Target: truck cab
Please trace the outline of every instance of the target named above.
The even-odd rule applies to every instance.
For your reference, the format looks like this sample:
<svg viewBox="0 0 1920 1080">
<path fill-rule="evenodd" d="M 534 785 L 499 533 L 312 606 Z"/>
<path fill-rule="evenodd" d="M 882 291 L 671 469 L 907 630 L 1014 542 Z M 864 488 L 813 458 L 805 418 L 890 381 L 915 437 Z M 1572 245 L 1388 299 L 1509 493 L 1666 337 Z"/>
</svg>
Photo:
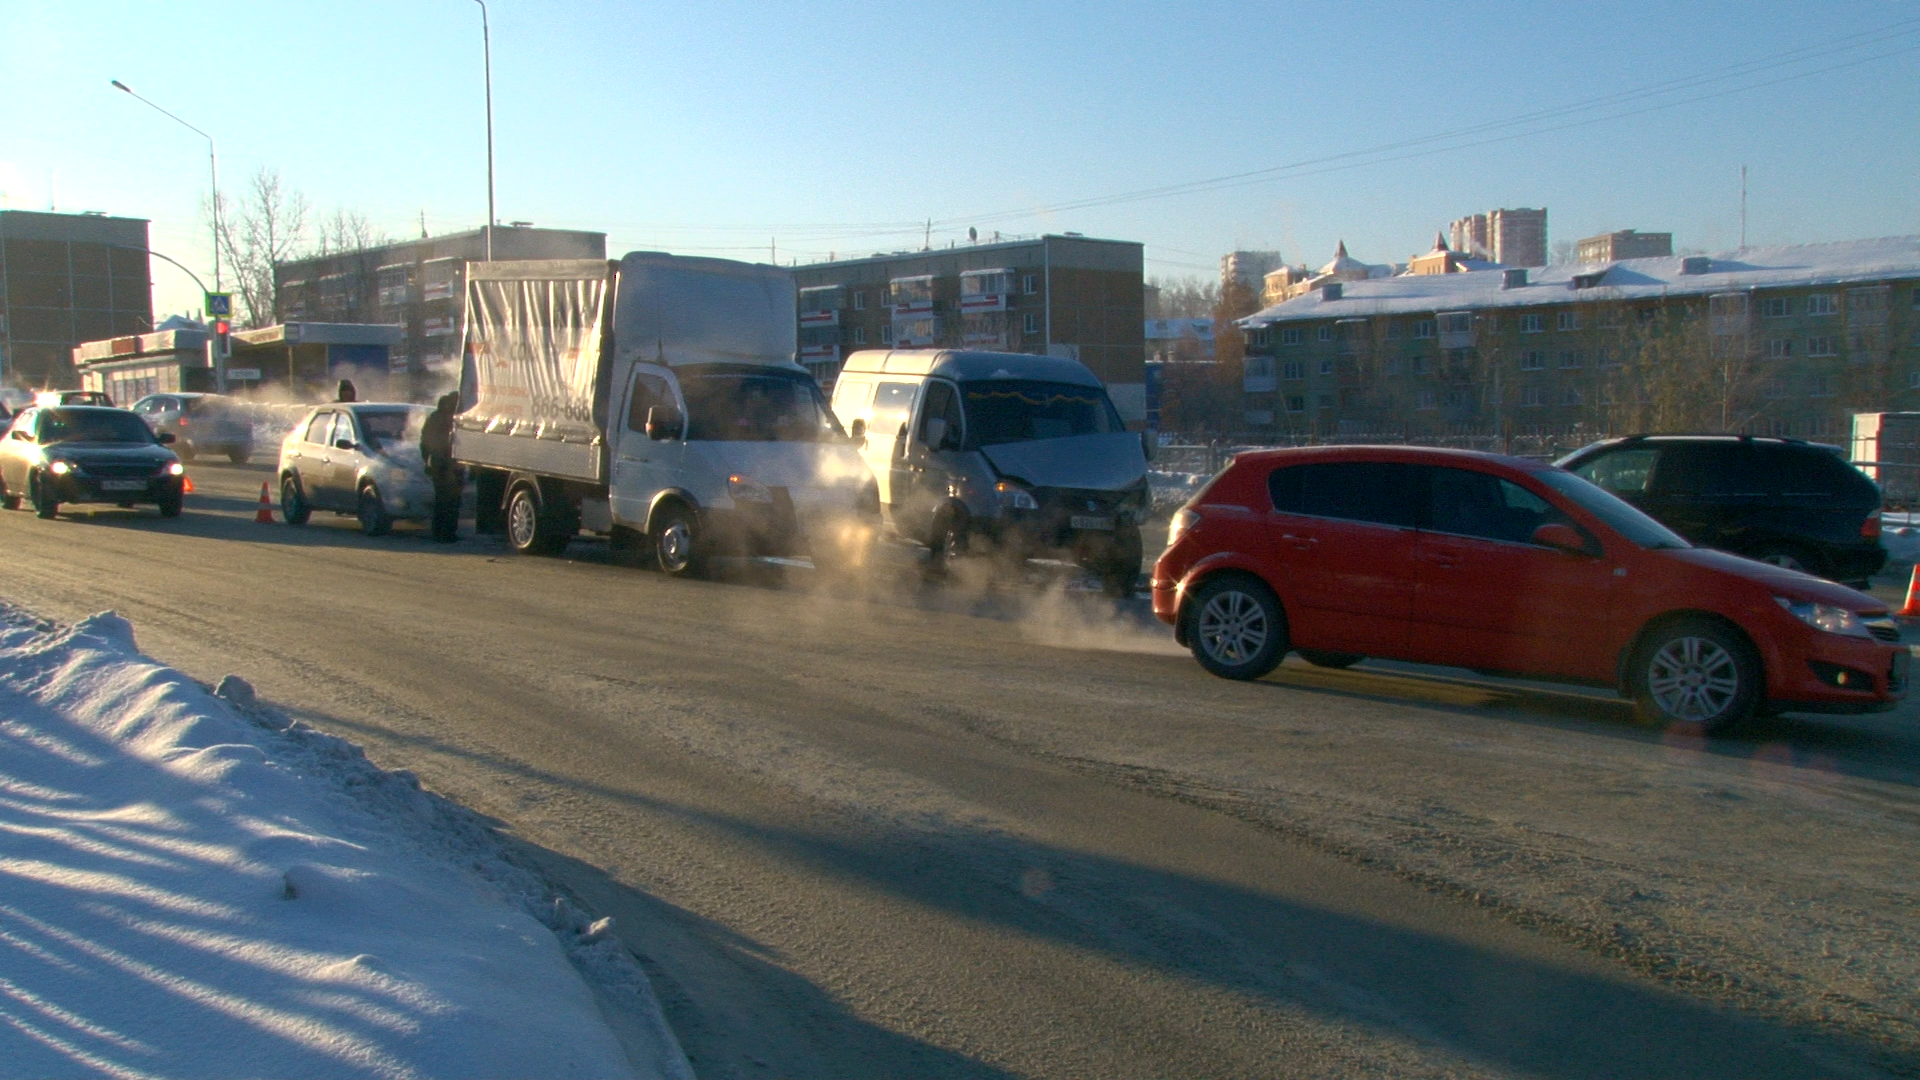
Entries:
<svg viewBox="0 0 1920 1080">
<path fill-rule="evenodd" d="M 931 573 L 946 574 L 955 558 L 986 550 L 1008 558 L 1065 557 L 1097 575 L 1115 596 L 1132 593 L 1142 557 L 1140 528 L 1150 505 L 1144 444 L 1139 434 L 1127 431 L 1097 376 L 1076 360 L 1025 354 L 939 350 L 874 350 L 852 353 L 834 387 L 834 411 L 873 472 L 885 520 L 894 535 L 929 548 Z"/>
</svg>

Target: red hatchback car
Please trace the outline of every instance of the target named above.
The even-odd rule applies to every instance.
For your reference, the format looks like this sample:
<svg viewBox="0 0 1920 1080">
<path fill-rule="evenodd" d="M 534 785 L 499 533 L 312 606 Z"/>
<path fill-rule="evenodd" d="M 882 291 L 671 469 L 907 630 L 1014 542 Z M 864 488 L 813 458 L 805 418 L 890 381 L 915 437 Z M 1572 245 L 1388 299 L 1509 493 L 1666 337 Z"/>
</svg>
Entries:
<svg viewBox="0 0 1920 1080">
<path fill-rule="evenodd" d="M 1341 667 L 1370 656 L 1612 687 L 1635 700 L 1646 719 L 1721 732 L 1758 711 L 1872 712 L 1890 708 L 1904 695 L 1909 654 L 1884 604 L 1864 594 L 1799 572 L 1693 546 L 1643 513 L 1580 477 L 1551 465 L 1488 454 L 1415 447 L 1346 446 L 1243 452 L 1177 513 L 1151 579 L 1154 610 L 1206 669 L 1225 678 L 1258 679 L 1295 649 L 1316 665 Z"/>
</svg>

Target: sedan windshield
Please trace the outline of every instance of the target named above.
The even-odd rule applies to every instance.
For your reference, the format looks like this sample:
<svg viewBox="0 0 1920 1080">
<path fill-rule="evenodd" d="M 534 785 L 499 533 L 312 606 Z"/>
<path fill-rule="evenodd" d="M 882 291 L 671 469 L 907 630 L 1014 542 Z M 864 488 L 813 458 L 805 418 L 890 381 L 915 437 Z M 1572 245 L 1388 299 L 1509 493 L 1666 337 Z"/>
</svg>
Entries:
<svg viewBox="0 0 1920 1080">
<path fill-rule="evenodd" d="M 41 412 L 38 427 L 38 441 L 43 445 L 74 442 L 151 444 L 155 439 L 143 419 L 129 412 L 103 409 L 70 410 L 66 409 L 49 409 Z"/>
<path fill-rule="evenodd" d="M 372 409 L 364 408 L 354 410 L 365 440 L 375 451 L 419 442 L 425 418 L 432 411 L 423 406 Z"/>
<path fill-rule="evenodd" d="M 1600 520 L 1630 541 L 1644 548 L 1654 549 L 1691 547 L 1687 541 L 1628 503 L 1584 478 L 1558 468 L 1534 474 L 1542 481 Z"/>
<path fill-rule="evenodd" d="M 963 383 L 961 387 L 965 411 L 968 448 L 1034 440 L 1124 431 L 1124 426 L 1102 388 L 1034 380 L 996 379 Z"/>
<path fill-rule="evenodd" d="M 811 378 L 795 372 L 728 372 L 683 375 L 681 384 L 688 410 L 688 439 L 695 441 L 769 441 L 814 442 L 845 437 Z"/>
</svg>

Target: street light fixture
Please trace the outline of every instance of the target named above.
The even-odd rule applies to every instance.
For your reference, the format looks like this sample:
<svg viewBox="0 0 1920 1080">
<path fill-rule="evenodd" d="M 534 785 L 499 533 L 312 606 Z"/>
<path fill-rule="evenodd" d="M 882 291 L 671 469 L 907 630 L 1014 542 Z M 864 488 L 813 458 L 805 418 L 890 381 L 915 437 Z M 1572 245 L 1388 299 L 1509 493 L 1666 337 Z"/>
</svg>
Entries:
<svg viewBox="0 0 1920 1080">
<path fill-rule="evenodd" d="M 213 263 L 216 291 L 221 290 L 221 281 L 219 247 L 220 209 L 217 174 L 217 155 L 214 140 L 212 136 L 133 91 L 126 85 L 115 78 L 110 84 L 200 135 L 208 141 L 212 196 L 211 200 L 213 243 Z"/>
<path fill-rule="evenodd" d="M 481 7 L 483 23 L 483 56 L 484 60 L 487 148 L 488 215 L 484 237 L 486 261 L 493 260 L 492 233 L 496 218 L 495 211 L 493 134 L 491 106 L 490 39 L 487 8 L 484 0 L 473 0 Z"/>
</svg>

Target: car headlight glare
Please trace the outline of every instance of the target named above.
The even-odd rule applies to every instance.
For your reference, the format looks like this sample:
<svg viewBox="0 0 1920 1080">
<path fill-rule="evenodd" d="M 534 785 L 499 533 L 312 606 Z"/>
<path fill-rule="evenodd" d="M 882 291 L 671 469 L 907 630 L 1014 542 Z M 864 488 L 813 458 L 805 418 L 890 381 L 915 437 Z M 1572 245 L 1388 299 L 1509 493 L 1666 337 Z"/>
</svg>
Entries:
<svg viewBox="0 0 1920 1080">
<path fill-rule="evenodd" d="M 728 490 L 730 497 L 739 502 L 772 503 L 771 492 L 765 485 L 750 477 L 740 474 L 733 474 L 728 477 Z"/>
<path fill-rule="evenodd" d="M 1871 638 L 1871 633 L 1859 616 L 1845 608 L 1808 601 L 1799 601 L 1775 596 L 1776 602 L 1792 615 L 1816 629 L 1843 636 Z"/>
<path fill-rule="evenodd" d="M 50 463 L 49 468 L 52 473 L 58 476 L 65 476 L 75 471 L 73 466 L 70 462 L 63 460 L 55 460 Z"/>
<path fill-rule="evenodd" d="M 185 470 L 182 463 L 176 461 L 167 464 L 163 470 L 167 475 L 174 476 L 180 476 L 184 474 Z"/>
<path fill-rule="evenodd" d="M 1017 510 L 1039 510 L 1038 502 L 1031 492 L 1017 484 L 1006 481 L 1000 481 L 994 486 L 1002 505 Z"/>
</svg>

